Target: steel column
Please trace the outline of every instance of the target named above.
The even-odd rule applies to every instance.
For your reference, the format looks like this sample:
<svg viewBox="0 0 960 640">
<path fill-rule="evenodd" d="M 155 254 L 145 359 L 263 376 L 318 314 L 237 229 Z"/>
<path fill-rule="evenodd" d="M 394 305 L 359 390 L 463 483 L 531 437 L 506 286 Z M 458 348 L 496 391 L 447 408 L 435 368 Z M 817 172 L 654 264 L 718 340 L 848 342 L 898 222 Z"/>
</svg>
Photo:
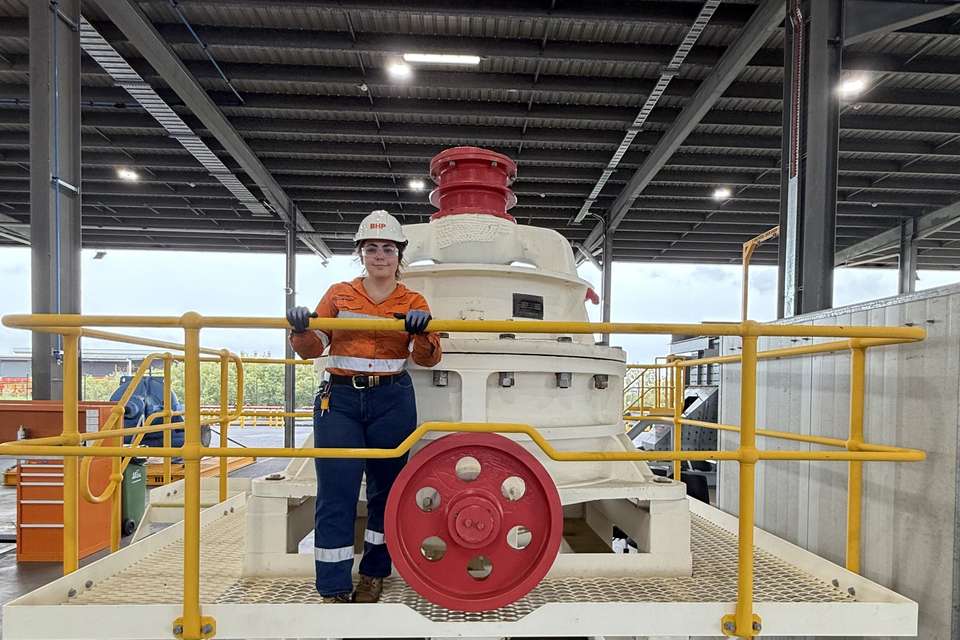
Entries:
<svg viewBox="0 0 960 640">
<path fill-rule="evenodd" d="M 908 218 L 901 224 L 900 231 L 901 236 L 900 241 L 898 276 L 898 294 L 914 293 L 916 289 L 917 271 L 917 254 L 919 241 L 916 231 L 917 227 L 915 218 Z"/>
<path fill-rule="evenodd" d="M 611 322 L 612 297 L 613 243 L 614 235 L 611 228 L 607 226 L 603 239 L 602 288 L 602 322 Z M 609 334 L 603 334 L 602 341 L 605 344 L 609 344 Z M 609 219 L 607 223 L 609 226 Z"/>
<path fill-rule="evenodd" d="M 80 313 L 81 182 L 80 75 L 79 0 L 44 1 L 35 0 L 29 3 L 30 138 L 30 214 L 32 302 L 32 313 Z M 32 336 L 32 382 L 34 399 L 63 399 L 63 373 L 60 337 L 35 331 Z"/>
<path fill-rule="evenodd" d="M 296 305 L 296 261 L 297 229 L 295 224 L 288 222 L 286 226 L 286 250 L 285 254 L 286 268 L 285 308 L 288 309 Z M 291 414 L 295 409 L 296 387 L 296 365 L 286 364 L 284 368 L 284 411 Z M 284 419 L 284 447 L 295 447 L 295 430 L 296 418 L 287 415 Z M 290 359 L 296 357 L 289 340 L 286 340 L 285 351 L 285 358 Z"/>
<path fill-rule="evenodd" d="M 811 3 L 793 0 L 788 8 L 786 25 L 784 97 L 784 159 L 781 172 L 781 204 L 780 297 L 778 308 L 780 317 L 789 317 L 832 307 L 832 299 L 837 199 L 837 167 L 839 143 L 839 102 L 836 89 L 840 74 L 843 38 L 843 0 L 826 0 Z"/>
</svg>

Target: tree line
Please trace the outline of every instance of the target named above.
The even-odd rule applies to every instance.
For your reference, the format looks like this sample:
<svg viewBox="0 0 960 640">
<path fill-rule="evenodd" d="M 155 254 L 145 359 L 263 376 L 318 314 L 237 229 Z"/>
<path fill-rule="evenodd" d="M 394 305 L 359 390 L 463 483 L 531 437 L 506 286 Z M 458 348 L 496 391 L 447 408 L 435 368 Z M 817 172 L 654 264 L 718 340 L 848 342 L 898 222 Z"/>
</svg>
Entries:
<svg viewBox="0 0 960 640">
<path fill-rule="evenodd" d="M 284 405 L 284 364 L 244 364 L 244 402 L 245 406 Z M 220 363 L 204 362 L 200 368 L 201 405 L 220 405 Z M 119 386 L 122 374 L 118 372 L 113 375 L 101 377 L 84 376 L 83 389 L 83 399 L 93 401 L 107 401 Z M 295 405 L 299 407 L 312 406 L 317 384 L 313 366 L 299 365 L 296 369 L 296 382 Z M 184 398 L 184 364 L 175 362 L 171 369 L 172 389 L 182 403 Z M 228 401 L 231 406 L 236 402 L 236 366 L 229 366 Z M 146 376 L 163 377 L 163 365 L 150 369 Z"/>
</svg>

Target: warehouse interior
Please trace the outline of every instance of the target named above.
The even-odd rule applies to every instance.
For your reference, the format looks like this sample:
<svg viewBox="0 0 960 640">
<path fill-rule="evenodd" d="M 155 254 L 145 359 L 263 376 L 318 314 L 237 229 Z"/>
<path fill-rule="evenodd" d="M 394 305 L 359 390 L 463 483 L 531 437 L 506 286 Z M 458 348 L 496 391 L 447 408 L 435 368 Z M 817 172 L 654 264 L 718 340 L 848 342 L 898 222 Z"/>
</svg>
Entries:
<svg viewBox="0 0 960 640">
<path fill-rule="evenodd" d="M 434 226 L 441 183 L 430 160 L 452 146 L 491 150 L 517 164 L 507 183 L 516 198 L 508 207 L 532 256 L 553 231 L 575 267 L 589 262 L 603 273 L 597 295 L 602 322 L 611 322 L 614 263 L 744 265 L 777 268 L 776 323 L 796 333 L 756 333 L 744 312 L 739 330 L 717 331 L 711 353 L 675 351 L 677 358 L 749 357 L 745 340 L 773 350 L 820 343 L 797 327 L 848 326 L 854 329 L 820 338 L 851 336 L 849 353 L 760 362 L 755 381 L 729 365 L 708 386 L 720 388 L 715 423 L 738 425 L 746 410 L 740 386 L 757 384 L 755 428 L 803 433 L 805 451 L 818 451 L 816 438 L 842 440 L 849 454 L 865 440 L 925 452 L 925 462 L 865 464 L 855 534 L 837 529 L 849 513 L 847 465 L 775 459 L 757 465 L 756 522 L 764 553 L 786 557 L 835 589 L 821 610 L 771 605 L 747 636 L 741 583 L 733 626 L 683 625 L 685 611 L 669 609 L 674 626 L 644 625 L 633 637 L 895 637 L 960 638 L 959 287 L 917 291 L 917 270 L 960 270 L 960 2 L 916 0 L 489 0 L 481 5 L 422 0 L 0 0 L 0 248 L 30 247 L 30 294 L 21 314 L 84 314 L 81 249 L 284 255 L 286 308 L 296 306 L 297 254 L 323 260 L 355 253 L 354 231 L 371 210 L 385 209 L 407 225 Z M 561 617 L 537 627 L 535 605 L 477 630 L 399 622 L 396 630 L 357 626 L 359 637 L 453 637 L 628 637 L 621 626 L 576 626 L 565 635 Z M 37 330 L 31 334 L 32 401 L 65 401 L 70 395 L 62 335 Z M 852 266 L 898 272 L 897 297 L 834 309 L 834 270 Z M 742 452 L 739 464 L 720 462 L 711 500 L 735 532 L 743 506 L 743 436 L 721 431 L 711 448 Z M 2 605 L 52 581 L 60 569 L 21 573 L 0 545 L 0 569 L 11 577 Z M 294 398 L 297 366 L 285 363 L 284 447 L 300 447 Z M 10 636 L 29 638 L 43 611 L 28 612 L 29 594 Z M 846 372 L 869 346 L 865 377 L 859 405 Z M 874 615 L 845 613 L 859 590 L 882 601 Z M 784 541 L 838 566 L 837 579 L 808 564 Z M 339 613 L 320 637 L 337 637 L 356 620 Z M 923 341 L 898 343 L 883 327 L 925 332 Z M 233 637 L 179 625 L 168 637 Z M 254 494 L 255 468 L 230 476 Z M 671 322 L 667 307 L 630 321 Z M 502 320 L 491 312 L 436 320 Z M 588 594 L 577 602 L 617 602 L 618 596 Z M 630 601 L 657 610 L 640 588 Z M 859 406 L 859 436 L 846 432 Z M 692 336 L 667 331 L 678 345 Z"/>
</svg>

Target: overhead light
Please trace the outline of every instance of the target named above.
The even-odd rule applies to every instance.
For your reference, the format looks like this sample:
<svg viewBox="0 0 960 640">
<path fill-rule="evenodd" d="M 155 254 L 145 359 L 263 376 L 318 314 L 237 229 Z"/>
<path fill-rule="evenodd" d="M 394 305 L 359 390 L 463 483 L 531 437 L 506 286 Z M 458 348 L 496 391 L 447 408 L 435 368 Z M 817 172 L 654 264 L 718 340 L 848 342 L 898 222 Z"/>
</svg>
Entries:
<svg viewBox="0 0 960 640">
<path fill-rule="evenodd" d="M 389 65 L 387 68 L 388 73 L 393 77 L 399 79 L 407 79 L 411 77 L 412 73 L 412 69 L 408 64 L 401 62 L 397 62 Z"/>
<path fill-rule="evenodd" d="M 106 256 L 107 251 L 97 251 L 95 255 L 93 257 L 94 260 L 99 260 Z"/>
<path fill-rule="evenodd" d="M 464 65 L 478 65 L 482 59 L 479 56 L 471 55 L 437 54 L 419 53 L 405 53 L 403 56 L 404 61 L 414 63 L 441 64 Z"/>
<path fill-rule="evenodd" d="M 723 200 L 727 199 L 731 197 L 732 193 L 730 189 L 725 187 L 721 187 L 716 189 L 713 193 L 713 198 L 716 200 Z"/>
<path fill-rule="evenodd" d="M 408 186 L 410 190 L 415 191 L 423 191 L 425 188 L 425 184 L 423 180 L 417 179 L 412 179 L 408 181 Z"/>
<path fill-rule="evenodd" d="M 139 175 L 134 171 L 129 169 L 122 168 L 117 170 L 117 176 L 124 180 L 131 181 L 135 181 L 139 179 Z"/>
<path fill-rule="evenodd" d="M 865 79 L 861 77 L 854 77 L 843 80 L 838 87 L 838 93 L 843 97 L 853 97 L 858 95 L 863 92 L 867 85 L 867 83 Z"/>
</svg>

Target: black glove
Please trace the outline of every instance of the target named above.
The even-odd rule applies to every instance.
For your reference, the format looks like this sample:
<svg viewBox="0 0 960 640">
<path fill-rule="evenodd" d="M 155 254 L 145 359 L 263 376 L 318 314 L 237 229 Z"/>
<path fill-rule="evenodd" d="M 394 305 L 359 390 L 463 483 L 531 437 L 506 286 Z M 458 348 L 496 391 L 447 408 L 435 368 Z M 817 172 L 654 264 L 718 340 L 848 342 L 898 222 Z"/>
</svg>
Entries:
<svg viewBox="0 0 960 640">
<path fill-rule="evenodd" d="M 393 315 L 397 318 L 405 320 L 404 327 L 407 332 L 411 334 L 422 334 L 426 333 L 426 329 L 428 324 L 433 317 L 425 311 L 419 310 L 411 310 L 404 314 L 397 313 Z"/>
<path fill-rule="evenodd" d="M 293 333 L 301 333 L 307 330 L 310 318 L 317 317 L 316 313 L 310 311 L 307 307 L 299 306 L 288 309 L 286 313 L 286 317 L 292 328 Z"/>
</svg>

